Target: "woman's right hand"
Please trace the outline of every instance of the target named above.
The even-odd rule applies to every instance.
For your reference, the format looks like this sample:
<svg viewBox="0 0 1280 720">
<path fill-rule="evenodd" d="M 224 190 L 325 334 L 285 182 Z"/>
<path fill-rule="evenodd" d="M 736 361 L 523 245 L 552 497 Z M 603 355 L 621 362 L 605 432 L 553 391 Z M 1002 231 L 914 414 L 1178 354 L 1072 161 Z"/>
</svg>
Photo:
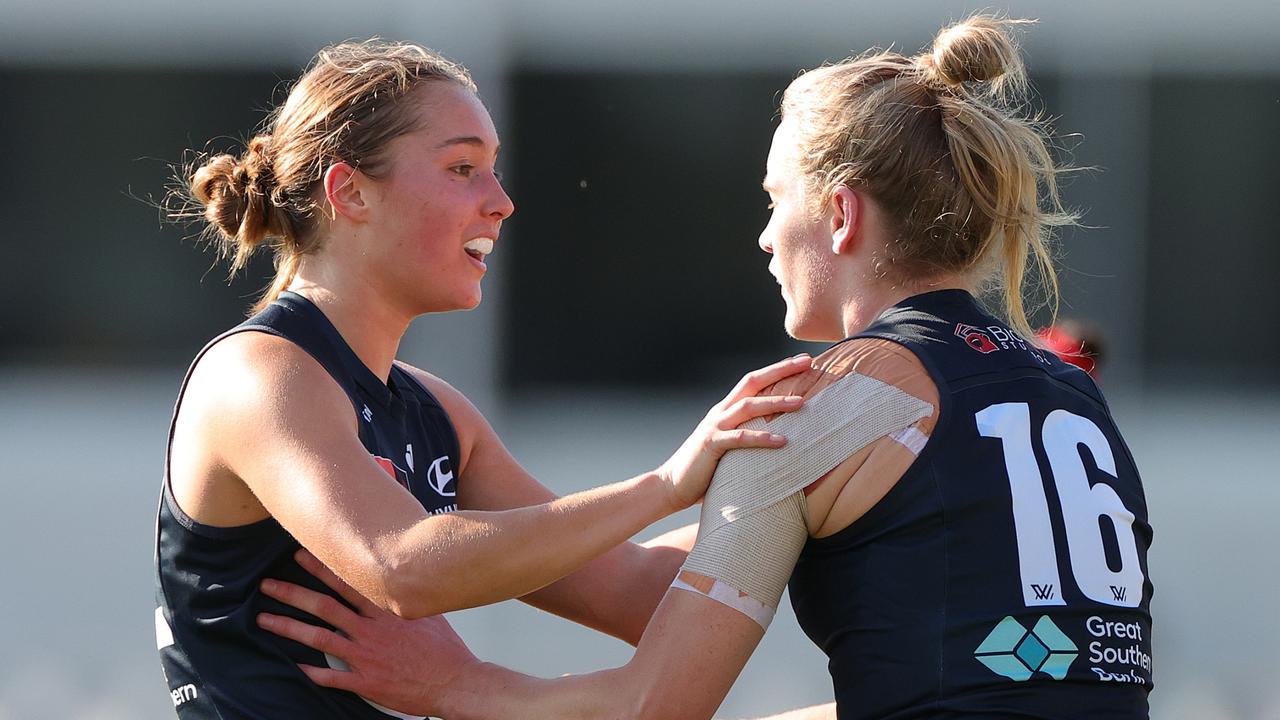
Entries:
<svg viewBox="0 0 1280 720">
<path fill-rule="evenodd" d="M 743 448 L 778 448 L 785 444 L 786 438 L 764 431 L 740 429 L 739 425 L 754 418 L 793 411 L 802 406 L 803 398 L 799 396 L 757 396 L 761 391 L 788 377 L 809 370 L 813 359 L 807 354 L 802 354 L 747 374 L 722 401 L 714 405 L 682 445 L 656 472 L 669 484 L 676 509 L 686 508 L 700 500 L 705 493 L 720 459 L 728 450 Z"/>
</svg>

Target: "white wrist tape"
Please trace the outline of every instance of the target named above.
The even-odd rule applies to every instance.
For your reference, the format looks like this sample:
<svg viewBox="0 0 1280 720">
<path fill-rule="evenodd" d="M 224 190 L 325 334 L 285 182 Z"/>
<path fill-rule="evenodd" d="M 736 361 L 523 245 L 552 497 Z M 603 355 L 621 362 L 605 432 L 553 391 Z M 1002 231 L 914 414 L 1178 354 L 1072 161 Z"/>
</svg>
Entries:
<svg viewBox="0 0 1280 720">
<path fill-rule="evenodd" d="M 879 380 L 853 372 L 808 399 L 800 409 L 767 423 L 759 417 L 741 426 L 786 435 L 789 443 L 781 449 L 745 449 L 729 451 L 721 460 L 703 502 L 698 538 L 683 569 L 716 579 L 774 611 L 808 535 L 805 499 L 801 491 L 851 456 L 882 437 L 904 430 L 933 413 L 933 406 Z M 710 595 L 760 621 L 760 614 Z"/>
</svg>

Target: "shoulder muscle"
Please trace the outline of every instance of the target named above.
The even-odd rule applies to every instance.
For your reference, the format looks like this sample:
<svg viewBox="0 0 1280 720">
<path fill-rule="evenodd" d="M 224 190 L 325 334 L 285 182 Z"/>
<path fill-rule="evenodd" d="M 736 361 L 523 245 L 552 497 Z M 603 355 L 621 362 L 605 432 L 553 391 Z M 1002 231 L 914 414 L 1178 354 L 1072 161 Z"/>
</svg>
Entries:
<svg viewBox="0 0 1280 720">
<path fill-rule="evenodd" d="M 805 490 L 811 535 L 820 536 L 828 535 L 846 527 L 860 517 L 892 488 L 914 461 L 927 442 L 938 417 L 939 399 L 937 387 L 919 359 L 906 348 L 887 340 L 860 338 L 837 345 L 815 359 L 814 370 L 802 376 L 805 386 L 802 391 L 806 397 L 817 393 L 850 374 L 857 373 L 893 387 L 932 406 L 933 412 L 905 429 L 882 437 L 862 448 Z"/>
</svg>

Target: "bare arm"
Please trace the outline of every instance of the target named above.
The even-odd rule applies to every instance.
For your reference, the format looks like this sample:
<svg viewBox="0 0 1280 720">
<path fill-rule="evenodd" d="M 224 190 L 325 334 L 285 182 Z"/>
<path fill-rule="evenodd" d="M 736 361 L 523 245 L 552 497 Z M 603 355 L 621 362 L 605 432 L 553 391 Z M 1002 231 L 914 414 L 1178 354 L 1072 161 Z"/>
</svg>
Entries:
<svg viewBox="0 0 1280 720">
<path fill-rule="evenodd" d="M 439 616 L 411 623 L 386 619 L 386 613 L 352 591 L 313 559 L 300 556 L 302 565 L 343 594 L 359 611 L 353 612 L 329 597 L 288 583 L 264 583 L 265 592 L 333 624 L 342 634 L 280 616 L 262 614 L 258 621 L 267 629 L 344 659 L 353 667 L 351 672 L 306 666 L 301 668 L 317 683 L 354 692 L 404 712 L 440 715 L 455 720 L 510 718 L 587 719 L 632 718 L 649 720 L 711 718 L 764 633 L 760 625 L 738 612 L 696 593 L 677 590 L 668 591 L 630 663 L 620 668 L 551 680 L 532 677 L 476 660 Z"/>
<path fill-rule="evenodd" d="M 355 657 L 350 674 L 308 667 L 306 671 L 319 684 L 352 690 L 382 703 L 408 711 L 430 713 L 456 709 L 450 718 L 491 717 L 710 718 L 763 633 L 750 610 L 739 607 L 742 595 L 717 594 L 702 587 L 671 590 L 661 604 L 630 663 L 623 667 L 580 676 L 544 681 L 478 662 L 462 648 L 460 657 L 442 657 L 439 638 L 428 636 L 404 649 L 391 648 L 386 638 L 404 638 L 396 620 L 375 614 L 356 619 L 326 616 L 327 609 L 310 601 L 320 596 L 290 585 L 277 597 L 341 628 L 348 638 L 289 619 L 264 616 L 265 628 L 344 658 Z M 914 458 L 914 451 L 887 435 L 855 453 L 812 486 L 805 503 L 807 518 L 787 520 L 791 533 L 826 535 L 848 524 L 878 500 Z M 834 381 L 823 367 L 794 390 L 809 394 Z M 799 711 L 790 717 L 832 717 L 833 705 Z M 441 668 L 467 668 L 461 675 L 441 676 Z M 781 545 L 769 544 L 769 549 L 780 553 Z M 396 656 L 388 670 L 387 653 Z M 795 555 L 776 561 L 794 563 Z"/>
<path fill-rule="evenodd" d="M 621 482 L 530 507 L 502 510 L 471 510 L 431 517 L 409 493 L 385 475 L 359 441 L 350 401 L 318 363 L 292 343 L 260 333 L 245 333 L 220 342 L 198 366 L 183 414 L 193 413 L 207 443 L 210 462 L 241 481 L 283 527 L 364 595 L 403 616 L 423 616 L 528 594 L 573 571 L 662 516 L 695 501 L 705 486 L 688 480 L 709 472 L 724 449 L 744 445 L 775 446 L 781 443 L 759 432 L 753 436 L 730 430 L 747 417 L 799 404 L 787 401 L 764 402 L 750 396 L 776 378 L 800 370 L 800 363 L 780 364 L 747 379 L 699 427 L 689 442 L 661 469 Z M 492 451 L 480 436 L 471 449 L 470 462 L 483 461 Z M 432 582 L 443 575 L 450 583 Z"/>
<path fill-rule="evenodd" d="M 837 720 L 835 702 L 824 705 L 798 709 L 766 717 L 758 720 Z"/>
<path fill-rule="evenodd" d="M 696 525 L 677 529 L 639 545 L 629 542 L 621 543 L 564 578 L 520 598 L 524 602 L 635 645 L 695 539 Z M 557 497 L 518 463 L 486 420 L 464 396 L 442 380 L 412 366 L 401 366 L 435 394 L 459 428 L 460 442 L 465 452 L 462 476 L 466 479 L 459 486 L 459 506 L 465 510 L 505 510 L 553 502 Z"/>
<path fill-rule="evenodd" d="M 531 605 L 616 637 L 632 645 L 636 645 L 685 558 L 696 536 L 696 524 L 675 530 L 641 544 L 623 543 L 566 577 L 521 599 Z"/>
<path fill-rule="evenodd" d="M 763 629 L 747 617 L 703 596 L 674 589 L 665 597 L 630 663 L 620 668 L 550 680 L 533 678 L 491 665 L 481 665 L 467 689 L 449 694 L 441 714 L 460 720 L 479 720 L 520 716 L 532 719 L 593 719 L 696 720 L 712 717 L 763 635 Z"/>
</svg>

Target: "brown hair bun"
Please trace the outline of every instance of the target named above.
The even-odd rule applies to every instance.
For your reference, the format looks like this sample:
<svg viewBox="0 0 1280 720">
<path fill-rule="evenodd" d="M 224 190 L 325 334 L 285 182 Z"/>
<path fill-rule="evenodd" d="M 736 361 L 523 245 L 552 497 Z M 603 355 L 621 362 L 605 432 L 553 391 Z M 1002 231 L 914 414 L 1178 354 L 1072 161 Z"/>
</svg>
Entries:
<svg viewBox="0 0 1280 720">
<path fill-rule="evenodd" d="M 271 162 L 268 153 L 271 139 L 270 135 L 258 135 L 251 140 L 241 159 L 227 153 L 211 157 L 190 175 L 191 198 L 204 206 L 203 217 L 218 231 L 215 243 L 223 257 L 233 257 L 232 266 L 236 269 L 242 268 L 255 250 L 271 237 L 288 237 L 288 214 L 275 204 Z"/>
<path fill-rule="evenodd" d="M 365 175 L 379 180 L 390 162 L 387 147 L 394 138 L 422 127 L 424 121 L 419 103 L 405 102 L 418 88 L 429 82 L 453 82 L 475 94 L 476 87 L 465 68 L 420 45 L 375 39 L 324 47 L 290 90 L 286 101 L 272 110 L 259 134 L 249 141 L 242 156 L 197 154 L 194 162 L 182 164 L 172 196 L 171 217 L 178 220 L 205 220 L 204 235 L 224 258 L 231 258 L 231 274 L 242 269 L 257 248 L 267 243 L 275 254 L 276 275 L 253 309 L 261 310 L 291 283 L 305 255 L 319 249 L 325 240 L 319 231 L 321 214 L 316 212 L 323 199 L 320 187 L 325 169 L 337 162 L 349 163 Z"/>
</svg>

